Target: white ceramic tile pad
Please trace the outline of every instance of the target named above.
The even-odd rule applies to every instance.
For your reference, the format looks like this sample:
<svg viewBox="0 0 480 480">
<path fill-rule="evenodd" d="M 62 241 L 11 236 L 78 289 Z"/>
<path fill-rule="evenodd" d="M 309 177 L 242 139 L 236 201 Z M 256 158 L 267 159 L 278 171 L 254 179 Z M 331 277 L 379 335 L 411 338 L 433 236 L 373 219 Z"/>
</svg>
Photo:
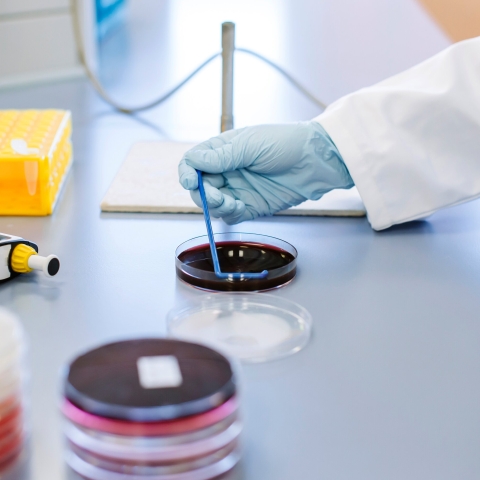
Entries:
<svg viewBox="0 0 480 480">
<path fill-rule="evenodd" d="M 194 145 L 189 143 L 163 142 L 141 142 L 133 145 L 101 204 L 102 211 L 109 212 L 148 212 L 171 213 L 202 213 L 200 209 L 193 203 L 188 192 L 178 184 L 177 166 L 184 153 Z M 279 213 L 279 215 L 334 216 L 365 216 L 365 209 L 357 190 L 355 188 L 348 190 L 336 190 L 329 193 L 318 201 L 307 201 L 302 204 Z"/>
</svg>

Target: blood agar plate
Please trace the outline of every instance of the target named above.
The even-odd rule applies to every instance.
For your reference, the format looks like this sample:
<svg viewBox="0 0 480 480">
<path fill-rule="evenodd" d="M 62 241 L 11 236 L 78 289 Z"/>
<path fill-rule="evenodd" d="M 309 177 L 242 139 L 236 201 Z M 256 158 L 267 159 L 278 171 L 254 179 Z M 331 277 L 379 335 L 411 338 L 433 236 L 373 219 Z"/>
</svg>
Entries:
<svg viewBox="0 0 480 480">
<path fill-rule="evenodd" d="M 167 318 L 168 333 L 173 337 L 205 344 L 247 362 L 262 362 L 287 356 L 299 351 L 307 344 L 311 334 L 312 317 L 305 308 L 281 297 L 267 294 L 257 295 L 253 293 L 221 293 L 205 297 L 197 303 L 170 311 Z"/>
<path fill-rule="evenodd" d="M 132 422 L 96 416 L 82 410 L 77 407 L 67 400 L 65 400 L 62 406 L 62 413 L 71 422 L 87 429 L 91 429 L 102 432 L 127 436 L 138 436 L 142 437 L 157 436 L 165 436 L 178 435 L 211 427 L 230 418 L 237 418 L 238 402 L 235 396 L 225 402 L 225 403 L 214 409 L 198 415 L 194 415 L 174 420 L 158 422 Z"/>
<path fill-rule="evenodd" d="M 239 440 L 243 425 L 239 416 L 235 377 L 230 362 L 221 354 L 205 346 L 171 339 L 139 339 L 104 345 L 77 358 L 71 363 L 66 377 L 62 409 L 65 419 L 64 429 L 67 449 L 66 459 L 69 466 L 82 477 L 91 480 L 138 480 L 143 477 L 152 480 L 204 480 L 213 479 L 231 469 L 238 461 L 240 455 Z"/>
<path fill-rule="evenodd" d="M 105 345 L 90 351 L 75 359 L 69 366 L 65 382 L 65 398 L 81 409 L 93 415 L 139 422 L 153 422 L 176 419 L 209 411 L 221 405 L 235 394 L 235 378 L 229 361 L 221 354 L 201 345 L 171 340 L 154 338 L 123 341 Z"/>
<path fill-rule="evenodd" d="M 297 252 L 291 244 L 277 238 L 261 235 L 246 233 L 223 233 L 214 235 L 220 265 L 222 272 L 235 273 L 258 273 L 268 269 L 268 275 L 264 278 L 249 279 L 245 278 L 236 279 L 232 278 L 220 279 L 215 274 L 208 237 L 202 236 L 191 239 L 180 245 L 176 251 L 176 271 L 179 278 L 192 286 L 206 290 L 215 291 L 263 291 L 279 287 L 288 283 L 295 277 Z"/>
<path fill-rule="evenodd" d="M 14 460 L 20 453 L 23 447 L 24 439 L 23 391 L 23 383 L 25 379 L 23 358 L 25 349 L 23 333 L 20 322 L 6 310 L 0 308 L 0 478 L 3 472 Z"/>
<path fill-rule="evenodd" d="M 116 456 L 120 458 L 131 458 L 134 454 L 140 459 L 147 455 L 151 455 L 155 450 L 159 452 L 158 456 L 154 455 L 154 460 L 160 460 L 162 456 L 169 460 L 170 458 L 177 459 L 183 456 L 188 458 L 192 451 L 190 447 L 187 455 L 183 455 L 182 449 L 187 445 L 197 444 L 203 448 L 208 444 L 213 444 L 217 446 L 220 441 L 228 445 L 241 429 L 241 424 L 236 414 L 226 419 L 206 428 L 191 431 L 180 434 L 149 436 L 144 437 L 135 435 L 113 434 L 86 428 L 68 422 L 65 430 L 68 438 L 79 440 L 72 442 L 80 446 L 84 445 L 86 450 L 89 450 L 88 445 L 102 444 L 94 451 L 101 455 L 102 450 L 109 449 L 118 454 L 123 448 L 129 450 L 122 456 Z M 106 454 L 105 456 L 115 457 L 115 455 Z"/>
<path fill-rule="evenodd" d="M 71 424 L 66 426 L 65 433 L 67 439 L 82 450 L 93 452 L 98 456 L 119 461 L 127 461 L 138 463 L 152 462 L 161 463 L 169 463 L 183 461 L 193 458 L 203 457 L 224 448 L 237 440 L 242 429 L 241 421 L 237 421 L 218 432 L 207 437 L 189 441 L 179 437 L 174 444 L 172 439 L 158 438 L 131 438 L 119 436 L 101 435 L 77 427 Z"/>
</svg>

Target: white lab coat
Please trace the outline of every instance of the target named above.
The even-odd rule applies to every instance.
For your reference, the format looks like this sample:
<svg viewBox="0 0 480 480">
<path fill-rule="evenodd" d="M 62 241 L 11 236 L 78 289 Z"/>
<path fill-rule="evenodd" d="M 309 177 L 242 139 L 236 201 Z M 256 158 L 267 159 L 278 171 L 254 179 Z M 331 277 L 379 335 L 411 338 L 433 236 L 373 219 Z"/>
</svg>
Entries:
<svg viewBox="0 0 480 480">
<path fill-rule="evenodd" d="M 328 132 L 341 154 L 364 202 L 370 223 L 374 229 L 381 230 L 396 224 L 424 217 L 440 209 L 480 197 L 480 37 L 455 44 L 435 56 L 408 70 L 371 87 L 362 89 L 338 100 L 316 119 Z"/>
</svg>

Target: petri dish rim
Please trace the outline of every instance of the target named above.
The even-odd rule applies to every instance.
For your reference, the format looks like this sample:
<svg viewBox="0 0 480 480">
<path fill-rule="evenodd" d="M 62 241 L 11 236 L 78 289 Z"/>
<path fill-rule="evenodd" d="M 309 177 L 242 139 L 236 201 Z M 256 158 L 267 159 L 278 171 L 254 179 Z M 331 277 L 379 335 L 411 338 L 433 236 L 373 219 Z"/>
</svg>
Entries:
<svg viewBox="0 0 480 480">
<path fill-rule="evenodd" d="M 307 309 L 295 302 L 278 296 L 264 293 L 260 296 L 254 292 L 217 292 L 181 307 L 175 307 L 168 312 L 166 320 L 167 328 L 167 334 L 173 338 L 204 344 L 218 351 L 231 358 L 235 358 L 245 363 L 261 363 L 284 358 L 300 351 L 307 345 L 311 337 L 313 321 L 310 313 Z M 233 301 L 240 302 L 243 307 L 257 306 L 266 307 L 271 311 L 277 311 L 280 319 L 287 312 L 290 316 L 297 319 L 293 329 L 294 335 L 283 342 L 257 353 L 245 351 L 244 354 L 232 351 L 225 345 L 209 338 L 178 334 L 179 323 L 192 314 L 207 310 L 215 310 L 215 307 L 221 306 L 224 301 L 229 302 Z"/>
<path fill-rule="evenodd" d="M 231 241 L 241 241 L 268 245 L 284 250 L 293 256 L 293 261 L 284 266 L 274 269 L 270 269 L 265 288 L 250 288 L 251 280 L 236 281 L 228 280 L 221 280 L 216 277 L 216 273 L 193 267 L 181 261 L 179 257 L 182 253 L 192 248 L 210 244 L 207 235 L 197 236 L 185 241 L 178 245 L 175 251 L 175 263 L 177 278 L 183 283 L 200 290 L 211 292 L 232 292 L 236 291 L 241 292 L 261 292 L 273 290 L 280 288 L 292 282 L 296 275 L 298 252 L 296 248 L 290 243 L 276 237 L 266 235 L 243 232 L 227 232 L 223 233 L 214 233 L 215 243 Z M 217 289 L 203 287 L 198 284 L 206 281 L 217 284 L 222 287 Z M 275 280 L 283 276 L 287 279 L 277 284 Z"/>
<path fill-rule="evenodd" d="M 228 455 L 216 463 L 187 472 L 163 475 L 149 475 L 144 477 L 150 480 L 184 480 L 188 477 L 188 480 L 209 480 L 219 477 L 224 474 L 233 469 L 240 459 L 240 449 L 235 449 Z M 81 476 L 94 480 L 137 480 L 140 476 L 133 474 L 127 474 L 110 471 L 100 468 L 83 460 L 72 451 L 68 451 L 66 457 L 66 463 L 72 470 Z"/>
<path fill-rule="evenodd" d="M 170 420 L 158 422 L 134 422 L 97 416 L 82 410 L 66 399 L 64 399 L 61 409 L 63 414 L 69 421 L 82 427 L 91 429 L 107 433 L 128 436 L 151 436 L 174 435 L 187 433 L 207 428 L 218 422 L 222 421 L 237 412 L 239 407 L 237 397 L 233 396 L 228 400 L 217 408 L 201 414 L 181 418 L 177 420 Z"/>
<path fill-rule="evenodd" d="M 70 452 L 82 459 L 87 463 L 92 464 L 101 469 L 111 472 L 126 473 L 128 474 L 128 470 L 134 470 L 135 474 L 144 478 L 150 478 L 151 475 L 166 475 L 167 480 L 171 474 L 191 472 L 203 467 L 213 465 L 225 458 L 229 456 L 232 452 L 239 451 L 241 441 L 237 440 L 225 447 L 203 457 L 197 458 L 186 459 L 176 462 L 144 462 L 146 463 L 131 462 L 124 459 L 118 460 L 102 457 L 96 453 L 88 452 L 70 443 L 68 445 Z"/>
<path fill-rule="evenodd" d="M 169 448 L 207 439 L 226 430 L 233 424 L 240 421 L 239 415 L 233 415 L 217 423 L 206 428 L 184 433 L 172 435 L 142 436 L 120 435 L 86 428 L 78 425 L 73 422 L 66 422 L 65 425 L 69 424 L 80 430 L 89 436 L 97 439 L 104 443 L 127 446 L 133 449 L 159 447 L 164 447 Z"/>
<path fill-rule="evenodd" d="M 84 431 L 72 423 L 65 425 L 64 433 L 68 441 L 85 451 L 90 452 L 96 455 L 118 461 L 124 460 L 130 462 L 175 462 L 182 461 L 192 458 L 201 458 L 225 447 L 238 439 L 243 429 L 241 420 L 236 420 L 221 432 L 217 432 L 208 437 L 176 445 L 128 445 L 106 440 L 92 435 Z"/>
</svg>

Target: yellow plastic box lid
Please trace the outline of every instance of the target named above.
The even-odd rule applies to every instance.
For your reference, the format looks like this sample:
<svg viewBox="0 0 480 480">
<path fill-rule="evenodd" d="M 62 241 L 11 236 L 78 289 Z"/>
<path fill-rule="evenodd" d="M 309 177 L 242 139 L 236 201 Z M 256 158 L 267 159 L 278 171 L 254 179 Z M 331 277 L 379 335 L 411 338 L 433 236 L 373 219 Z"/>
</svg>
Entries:
<svg viewBox="0 0 480 480">
<path fill-rule="evenodd" d="M 73 158 L 71 140 L 71 112 L 62 110 L 0 110 L 0 215 L 47 215 L 52 213 Z"/>
</svg>

